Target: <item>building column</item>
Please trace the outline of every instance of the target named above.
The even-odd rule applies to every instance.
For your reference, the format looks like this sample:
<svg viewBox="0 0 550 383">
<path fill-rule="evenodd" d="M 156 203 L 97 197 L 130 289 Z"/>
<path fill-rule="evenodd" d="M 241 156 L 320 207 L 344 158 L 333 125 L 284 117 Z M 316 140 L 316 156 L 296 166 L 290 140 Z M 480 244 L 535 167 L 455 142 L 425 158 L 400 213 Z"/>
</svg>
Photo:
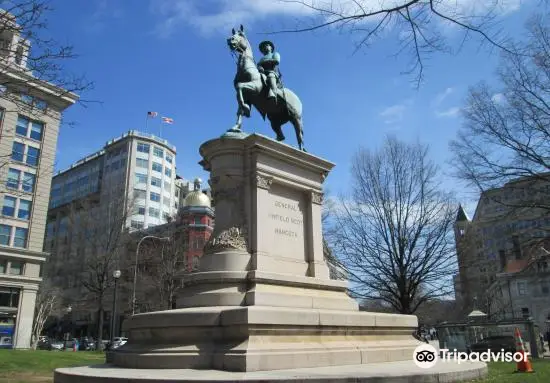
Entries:
<svg viewBox="0 0 550 383">
<path fill-rule="evenodd" d="M 31 287 L 23 287 L 20 292 L 19 305 L 15 327 L 15 332 L 13 342 L 13 348 L 20 349 L 27 349 L 31 347 L 31 343 L 32 327 L 34 318 L 36 298 L 38 286 Z"/>
</svg>

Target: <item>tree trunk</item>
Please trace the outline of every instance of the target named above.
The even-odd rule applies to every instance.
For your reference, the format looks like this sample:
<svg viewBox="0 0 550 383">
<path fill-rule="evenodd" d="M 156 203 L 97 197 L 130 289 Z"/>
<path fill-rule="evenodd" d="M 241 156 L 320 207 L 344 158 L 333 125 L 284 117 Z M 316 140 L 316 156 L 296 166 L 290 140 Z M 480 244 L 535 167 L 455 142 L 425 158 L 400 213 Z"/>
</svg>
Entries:
<svg viewBox="0 0 550 383">
<path fill-rule="evenodd" d="M 97 340 L 96 350 L 101 350 L 102 343 L 103 325 L 103 309 L 101 306 L 98 310 L 98 315 Z"/>
</svg>

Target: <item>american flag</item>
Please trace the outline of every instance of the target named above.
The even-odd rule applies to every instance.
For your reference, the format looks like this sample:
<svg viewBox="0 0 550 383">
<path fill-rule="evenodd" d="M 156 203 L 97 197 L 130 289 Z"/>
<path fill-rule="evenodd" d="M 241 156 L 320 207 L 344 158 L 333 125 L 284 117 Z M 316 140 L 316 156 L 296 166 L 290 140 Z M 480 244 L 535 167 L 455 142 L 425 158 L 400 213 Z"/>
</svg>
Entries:
<svg viewBox="0 0 550 383">
<path fill-rule="evenodd" d="M 154 118 L 157 117 L 158 113 L 159 112 L 154 112 L 151 111 L 147 112 L 148 117 Z"/>
<path fill-rule="evenodd" d="M 162 122 L 168 124 L 173 124 L 174 122 L 175 121 L 171 118 L 167 117 L 162 117 Z"/>
</svg>

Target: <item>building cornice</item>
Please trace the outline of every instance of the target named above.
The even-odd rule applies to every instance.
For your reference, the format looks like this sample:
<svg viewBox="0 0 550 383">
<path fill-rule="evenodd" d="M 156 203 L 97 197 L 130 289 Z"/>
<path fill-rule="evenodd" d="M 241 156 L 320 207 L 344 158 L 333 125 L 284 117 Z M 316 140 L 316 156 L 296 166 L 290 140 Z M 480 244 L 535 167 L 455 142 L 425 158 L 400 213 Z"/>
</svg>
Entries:
<svg viewBox="0 0 550 383">
<path fill-rule="evenodd" d="M 33 251 L 31 250 L 21 248 L 17 248 L 5 246 L 0 245 L 0 255 L 12 258 L 24 259 L 26 260 L 40 262 L 45 262 L 47 257 L 49 253 Z"/>
<path fill-rule="evenodd" d="M 80 97 L 76 94 L 35 77 L 30 73 L 25 72 L 20 68 L 16 68 L 9 65 L 1 67 L 0 75 L 2 75 L 13 81 L 15 86 L 19 86 L 32 88 L 36 92 L 40 92 L 40 97 L 45 98 L 53 104 L 57 105 L 62 110 L 63 110 L 77 102 Z"/>
</svg>

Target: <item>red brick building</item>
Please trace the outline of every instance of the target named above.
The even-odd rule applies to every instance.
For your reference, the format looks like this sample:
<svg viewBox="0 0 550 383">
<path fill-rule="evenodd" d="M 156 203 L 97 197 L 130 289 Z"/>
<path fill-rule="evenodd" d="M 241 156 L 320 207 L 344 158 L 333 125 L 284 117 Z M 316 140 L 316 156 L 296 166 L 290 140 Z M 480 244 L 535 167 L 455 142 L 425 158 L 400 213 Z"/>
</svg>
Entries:
<svg viewBox="0 0 550 383">
<path fill-rule="evenodd" d="M 186 242 L 188 245 L 187 259 L 188 263 L 186 268 L 190 271 L 198 265 L 198 260 L 202 255 L 204 246 L 212 234 L 214 223 L 214 212 L 211 206 L 211 200 L 209 196 L 201 190 L 201 180 L 198 178 L 194 180 L 194 190 L 190 192 L 186 195 L 177 217 L 178 223 L 185 227 Z"/>
</svg>

